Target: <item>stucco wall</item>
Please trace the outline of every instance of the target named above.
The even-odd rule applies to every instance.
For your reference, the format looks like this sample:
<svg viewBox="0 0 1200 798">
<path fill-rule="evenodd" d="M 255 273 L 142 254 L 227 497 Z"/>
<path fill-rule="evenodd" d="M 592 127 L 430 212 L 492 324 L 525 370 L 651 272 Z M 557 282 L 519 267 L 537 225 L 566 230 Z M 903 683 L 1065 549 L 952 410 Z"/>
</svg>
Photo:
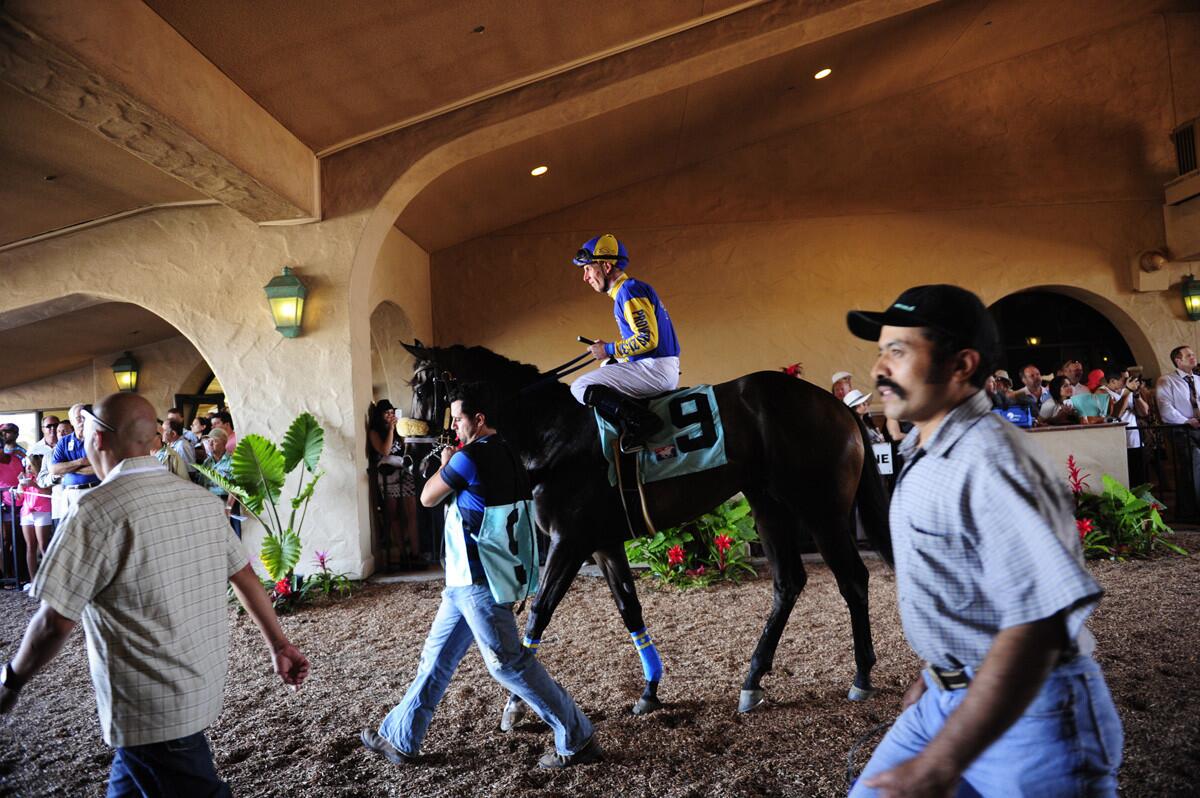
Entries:
<svg viewBox="0 0 1200 798">
<path fill-rule="evenodd" d="M 358 575 L 372 570 L 362 436 L 351 388 L 351 360 L 370 361 L 367 343 L 351 351 L 347 275 L 363 221 L 362 215 L 295 227 L 259 227 L 222 206 L 156 211 L 0 254 L 0 273 L 5 276 L 5 290 L 0 297 L 0 313 L 56 299 L 65 285 L 80 293 L 140 304 L 174 325 L 212 366 L 236 412 L 239 432 L 258 432 L 278 441 L 296 414 L 310 410 L 326 429 L 326 449 L 321 465 L 327 473 L 313 500 L 304 534 L 306 561 L 316 549 L 330 549 L 335 569 Z M 302 336 L 285 340 L 274 329 L 262 288 L 285 264 L 294 266 L 309 288 Z M 198 301 L 193 291 L 162 292 L 161 285 L 192 286 L 198 277 L 220 292 L 220 301 Z M 249 549 L 257 552 L 260 533 L 252 528 L 245 537 Z"/>
<path fill-rule="evenodd" d="M 89 367 L 0 391 L 0 412 L 67 407 L 77 402 L 93 402 L 116 390 L 111 365 L 124 351 L 95 358 Z M 175 393 L 195 392 L 196 386 L 184 383 L 204 358 L 185 337 L 181 336 L 130 350 L 140 365 L 138 393 L 148 399 L 161 416 L 173 403 Z"/>
<path fill-rule="evenodd" d="M 1173 290 L 1155 294 L 1133 294 L 1128 264 L 1139 251 L 1163 246 L 1162 184 L 1170 177 L 1174 159 L 1167 136 L 1175 120 L 1166 28 L 1160 18 L 1149 20 L 1033 52 L 726 153 L 673 173 L 433 254 L 431 261 L 437 341 L 481 343 L 546 368 L 578 352 L 575 335 L 612 337 L 611 301 L 592 294 L 568 260 L 584 240 L 607 229 L 617 234 L 631 249 L 631 274 L 647 279 L 665 299 L 682 339 L 685 383 L 721 381 L 749 371 L 803 361 L 812 381 L 823 385 L 833 371 L 845 368 L 865 377 L 874 347 L 849 337 L 843 320 L 846 309 L 883 307 L 910 284 L 945 281 L 965 285 L 990 303 L 1014 291 L 1037 286 L 1058 285 L 1112 317 L 1149 373 L 1156 373 L 1177 343 L 1196 343 L 1195 326 L 1185 320 L 1176 285 L 1185 265 L 1173 267 Z M 458 286 L 486 285 L 488 303 L 462 303 Z M 1146 120 L 1163 135 L 1142 136 Z"/>
</svg>

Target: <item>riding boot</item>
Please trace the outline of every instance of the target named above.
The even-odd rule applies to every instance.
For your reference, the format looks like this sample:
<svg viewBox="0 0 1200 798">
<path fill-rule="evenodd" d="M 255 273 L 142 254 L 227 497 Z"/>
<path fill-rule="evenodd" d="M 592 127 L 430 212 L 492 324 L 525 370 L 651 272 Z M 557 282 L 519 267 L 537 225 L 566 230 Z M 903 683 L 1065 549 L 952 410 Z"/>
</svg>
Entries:
<svg viewBox="0 0 1200 798">
<path fill-rule="evenodd" d="M 588 387 L 584 394 L 584 403 L 595 409 L 607 420 L 615 425 L 630 439 L 634 442 L 643 444 L 663 427 L 663 421 L 647 408 L 607 386 L 596 384 Z"/>
</svg>

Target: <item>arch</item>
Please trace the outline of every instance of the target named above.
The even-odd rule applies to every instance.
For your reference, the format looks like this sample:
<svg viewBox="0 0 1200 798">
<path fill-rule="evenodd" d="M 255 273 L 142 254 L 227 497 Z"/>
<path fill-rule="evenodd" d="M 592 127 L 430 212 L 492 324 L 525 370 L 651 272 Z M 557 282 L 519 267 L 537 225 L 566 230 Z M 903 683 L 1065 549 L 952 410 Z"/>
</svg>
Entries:
<svg viewBox="0 0 1200 798">
<path fill-rule="evenodd" d="M 389 300 L 382 300 L 375 305 L 370 317 L 372 374 L 372 393 L 375 400 L 386 398 L 402 411 L 409 407 L 411 396 L 408 379 L 412 372 L 413 360 L 411 354 L 400 345 L 400 341 L 411 341 L 415 336 L 411 318 L 400 306 Z"/>
<path fill-rule="evenodd" d="M 989 303 L 989 309 L 1005 298 L 1022 293 L 1045 292 L 1058 294 L 1076 300 L 1098 312 L 1113 324 L 1130 348 L 1136 363 L 1142 366 L 1145 374 L 1151 377 L 1158 377 L 1158 358 L 1147 334 L 1126 310 L 1106 297 L 1081 287 L 1061 284 L 1044 284 L 1031 286 L 1004 295 Z"/>
</svg>

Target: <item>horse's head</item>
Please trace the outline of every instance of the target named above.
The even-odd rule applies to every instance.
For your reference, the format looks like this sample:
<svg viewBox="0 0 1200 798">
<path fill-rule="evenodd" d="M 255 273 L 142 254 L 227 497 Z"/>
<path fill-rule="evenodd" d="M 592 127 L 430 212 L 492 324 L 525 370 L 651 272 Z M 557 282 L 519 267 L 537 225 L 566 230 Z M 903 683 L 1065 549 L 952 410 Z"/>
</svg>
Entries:
<svg viewBox="0 0 1200 798">
<path fill-rule="evenodd" d="M 454 377 L 438 363 L 438 349 L 425 347 L 418 339 L 411 345 L 401 341 L 401 345 L 416 359 L 413 375 L 409 383 L 412 389 L 412 401 L 410 417 L 425 421 L 430 424 L 431 430 L 440 430 L 445 428 L 445 411 L 450 407 L 449 393 Z"/>
</svg>

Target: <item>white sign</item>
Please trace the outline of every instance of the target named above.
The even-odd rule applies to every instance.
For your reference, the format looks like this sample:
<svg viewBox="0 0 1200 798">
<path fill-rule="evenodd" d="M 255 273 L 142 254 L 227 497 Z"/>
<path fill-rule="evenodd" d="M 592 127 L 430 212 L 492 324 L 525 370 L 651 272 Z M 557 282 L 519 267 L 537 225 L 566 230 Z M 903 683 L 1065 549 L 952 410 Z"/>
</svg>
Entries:
<svg viewBox="0 0 1200 798">
<path fill-rule="evenodd" d="M 886 443 L 877 443 L 872 445 L 876 463 L 880 474 L 885 475 L 891 475 L 893 472 L 893 459 L 892 444 Z"/>
</svg>

